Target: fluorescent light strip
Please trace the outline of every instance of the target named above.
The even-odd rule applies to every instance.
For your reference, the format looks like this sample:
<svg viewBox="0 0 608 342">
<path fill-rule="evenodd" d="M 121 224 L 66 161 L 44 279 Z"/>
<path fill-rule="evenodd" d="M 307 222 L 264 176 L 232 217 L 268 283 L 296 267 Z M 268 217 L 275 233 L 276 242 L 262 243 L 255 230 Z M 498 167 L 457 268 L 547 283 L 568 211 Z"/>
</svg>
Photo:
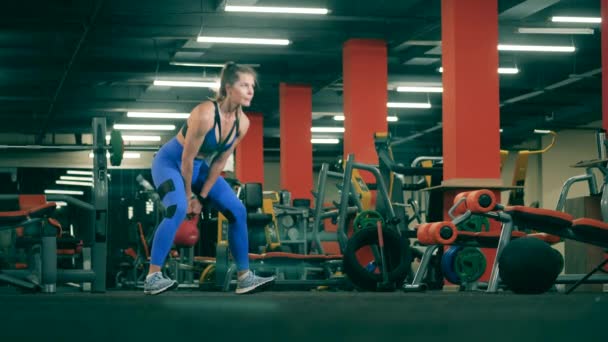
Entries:
<svg viewBox="0 0 608 342">
<path fill-rule="evenodd" d="M 89 182 L 93 182 L 93 178 L 91 177 L 87 177 L 69 176 L 60 176 L 61 181 L 62 180 L 81 181 Z"/>
<path fill-rule="evenodd" d="M 123 159 L 137 159 L 141 158 L 141 154 L 140 153 L 130 152 L 124 152 L 123 155 Z M 93 152 L 89 153 L 89 158 L 93 158 L 94 156 Z M 110 158 L 110 154 L 108 151 L 106 154 L 107 158 Z"/>
<path fill-rule="evenodd" d="M 501 74 L 515 74 L 519 73 L 519 69 L 515 67 L 499 67 L 498 69 L 498 73 Z"/>
<path fill-rule="evenodd" d="M 343 127 L 311 127 L 311 132 L 320 133 L 343 133 L 345 130 L 345 128 Z"/>
<path fill-rule="evenodd" d="M 51 189 L 47 189 L 43 191 L 46 194 L 56 194 L 75 195 L 84 195 L 84 193 L 83 191 L 71 190 L 63 190 Z"/>
<path fill-rule="evenodd" d="M 397 92 L 420 92 L 435 93 L 439 93 L 443 92 L 443 88 L 442 87 L 438 87 L 418 86 L 401 86 L 397 87 Z"/>
<path fill-rule="evenodd" d="M 67 170 L 66 174 L 77 175 L 85 175 L 92 176 L 94 172 L 90 171 L 72 170 Z"/>
<path fill-rule="evenodd" d="M 551 18 L 552 23 L 553 22 L 575 23 L 601 23 L 601 17 L 581 17 L 559 16 L 555 16 Z"/>
<path fill-rule="evenodd" d="M 204 63 L 184 62 L 178 62 L 172 61 L 171 60 L 170 65 L 181 66 L 204 67 L 217 68 L 223 68 L 224 64 L 218 63 Z"/>
<path fill-rule="evenodd" d="M 390 122 L 396 122 L 398 121 L 398 117 L 396 116 L 387 116 L 387 121 Z M 345 120 L 345 116 L 341 115 L 337 115 L 332 118 L 336 121 L 343 121 Z"/>
<path fill-rule="evenodd" d="M 219 82 L 192 81 L 181 81 L 161 80 L 155 80 L 153 84 L 156 86 L 161 86 L 184 87 L 192 87 L 211 88 L 215 89 L 220 87 Z"/>
<path fill-rule="evenodd" d="M 339 139 L 331 138 L 312 138 L 311 141 L 312 144 L 337 144 L 339 143 Z"/>
<path fill-rule="evenodd" d="M 171 60 L 170 65 L 181 66 L 199 67 L 218 68 L 223 68 L 225 64 L 217 63 L 206 63 L 186 62 L 182 62 L 172 61 Z M 239 65 L 247 66 L 252 67 L 258 67 L 261 65 L 259 64 L 243 64 L 239 63 Z"/>
<path fill-rule="evenodd" d="M 127 112 L 127 117 L 140 118 L 144 118 L 167 119 L 186 119 L 189 117 L 190 113 L 163 113 L 157 112 L 159 113 L 153 112 Z"/>
<path fill-rule="evenodd" d="M 93 183 L 91 182 L 82 182 L 72 181 L 62 180 L 58 180 L 57 179 L 56 184 L 63 185 L 67 185 L 84 186 L 93 187 Z"/>
<path fill-rule="evenodd" d="M 498 44 L 498 51 L 512 51 L 535 52 L 573 52 L 577 49 L 573 46 L 551 46 L 529 45 L 524 45 L 502 44 Z"/>
<path fill-rule="evenodd" d="M 322 8 L 306 8 L 284 7 L 276 7 L 254 6 L 237 6 L 225 5 L 225 12 L 240 12 L 263 13 L 272 13 L 295 14 L 306 14 L 325 15 L 329 13 L 328 9 Z"/>
<path fill-rule="evenodd" d="M 130 124 L 114 124 L 112 129 L 123 130 L 157 130 L 166 131 L 164 130 L 170 131 L 175 130 L 175 125 L 150 125 Z"/>
<path fill-rule="evenodd" d="M 342 115 L 342 112 L 312 112 L 313 118 L 315 117 L 328 116 L 337 116 Z"/>
<path fill-rule="evenodd" d="M 290 41 L 285 39 L 274 39 L 252 38 L 248 38 L 226 37 L 218 37 L 200 36 L 197 38 L 197 42 L 214 43 L 240 44 L 266 45 L 280 45 L 284 46 L 290 44 Z"/>
<path fill-rule="evenodd" d="M 498 69 L 498 73 L 501 74 L 515 74 L 519 73 L 519 69 L 518 68 L 508 67 L 499 67 Z M 443 72 L 443 67 L 441 67 L 437 70 L 441 73 Z"/>
<path fill-rule="evenodd" d="M 387 105 L 388 108 L 418 108 L 427 109 L 431 108 L 431 104 L 429 103 L 418 103 L 398 102 L 388 102 Z"/>
<path fill-rule="evenodd" d="M 552 131 L 548 130 L 534 129 L 534 131 L 533 132 L 537 134 L 548 134 Z"/>
<path fill-rule="evenodd" d="M 122 137 L 123 141 L 160 141 L 162 137 L 158 136 L 135 136 L 123 135 Z M 106 139 L 108 141 L 112 138 L 108 135 L 107 134 Z"/>
<path fill-rule="evenodd" d="M 523 34 L 593 34 L 595 30 L 587 28 L 527 28 L 521 27 L 523 28 L 518 28 L 518 33 Z"/>
</svg>

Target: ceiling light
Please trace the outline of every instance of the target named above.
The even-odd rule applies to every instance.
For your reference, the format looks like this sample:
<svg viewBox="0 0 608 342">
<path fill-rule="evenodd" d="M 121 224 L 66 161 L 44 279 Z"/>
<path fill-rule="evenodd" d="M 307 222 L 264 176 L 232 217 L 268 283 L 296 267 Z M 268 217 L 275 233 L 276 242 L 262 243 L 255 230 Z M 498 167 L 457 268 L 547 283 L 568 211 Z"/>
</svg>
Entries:
<svg viewBox="0 0 608 342">
<path fill-rule="evenodd" d="M 443 92 L 443 88 L 442 87 L 438 87 L 418 86 L 401 86 L 397 87 L 397 92 L 420 92 L 435 93 L 439 93 Z"/>
<path fill-rule="evenodd" d="M 559 16 L 555 16 L 551 18 L 552 23 L 553 22 L 557 22 L 574 23 L 601 23 L 601 17 L 579 17 Z"/>
<path fill-rule="evenodd" d="M 431 104 L 429 103 L 418 103 L 398 102 L 388 102 L 387 105 L 388 108 L 420 108 L 427 109 L 431 108 Z"/>
<path fill-rule="evenodd" d="M 519 71 L 519 69 L 515 67 L 499 67 L 498 69 L 498 73 L 501 74 L 517 74 Z M 443 67 L 439 67 L 438 70 L 441 74 L 443 71 Z"/>
<path fill-rule="evenodd" d="M 595 30 L 587 28 L 525 28 L 521 27 L 523 28 L 518 28 L 518 33 L 525 34 L 593 34 Z"/>
<path fill-rule="evenodd" d="M 515 67 L 499 67 L 498 69 L 498 73 L 501 74 L 517 74 L 519 71 L 519 69 Z"/>
<path fill-rule="evenodd" d="M 60 190 L 52 189 L 43 190 L 45 194 L 56 194 L 75 195 L 83 195 L 84 193 L 83 191 L 69 190 Z"/>
<path fill-rule="evenodd" d="M 61 181 L 62 180 L 81 181 L 88 182 L 92 182 L 94 178 L 90 177 L 86 177 L 70 176 L 60 176 Z"/>
<path fill-rule="evenodd" d="M 549 46 L 527 45 L 522 45 L 502 44 L 498 44 L 498 51 L 514 51 L 537 52 L 573 52 L 576 50 L 574 46 Z"/>
<path fill-rule="evenodd" d="M 133 124 L 114 124 L 112 129 L 123 130 L 169 130 L 167 131 L 175 130 L 175 125 L 153 125 Z"/>
<path fill-rule="evenodd" d="M 78 175 L 87 175 L 92 176 L 94 172 L 90 171 L 72 170 L 67 170 L 67 174 Z"/>
<path fill-rule="evenodd" d="M 329 13 L 328 9 L 322 8 L 306 8 L 284 7 L 276 7 L 254 6 L 235 6 L 225 5 L 225 12 L 242 12 L 265 13 L 273 13 L 296 14 L 310 14 L 325 15 Z"/>
<path fill-rule="evenodd" d="M 159 136 L 142 136 L 132 135 L 134 136 L 127 135 L 123 135 L 122 137 L 123 141 L 152 141 L 156 142 L 161 141 L 161 137 Z M 112 138 L 108 134 L 106 137 L 106 141 L 108 141 Z"/>
<path fill-rule="evenodd" d="M 200 36 L 197 38 L 197 42 L 214 43 L 240 44 L 245 44 L 268 45 L 289 45 L 291 41 L 284 39 L 274 39 L 252 38 L 248 38 L 226 37 L 216 37 Z"/>
<path fill-rule="evenodd" d="M 62 180 L 58 180 L 57 179 L 56 184 L 63 185 L 69 185 L 82 186 L 86 186 L 93 187 L 93 183 L 91 182 L 84 182 L 72 181 Z"/>
<path fill-rule="evenodd" d="M 345 131 L 344 127 L 311 127 L 311 132 L 322 133 L 342 133 Z"/>
<path fill-rule="evenodd" d="M 336 121 L 343 121 L 345 120 L 345 116 L 341 115 L 337 115 L 332 118 Z M 398 117 L 396 116 L 387 116 L 387 121 L 390 122 L 394 122 L 398 121 Z"/>
<path fill-rule="evenodd" d="M 153 85 L 157 86 L 161 86 L 184 87 L 198 87 L 211 88 L 215 89 L 219 88 L 220 84 L 219 82 L 192 81 L 182 81 L 160 80 L 155 80 Z"/>
<path fill-rule="evenodd" d="M 550 134 L 551 132 L 550 130 L 534 129 L 534 131 L 533 132 L 537 134 Z"/>
<path fill-rule="evenodd" d="M 169 63 L 170 65 L 181 66 L 199 67 L 216 68 L 223 68 L 225 64 L 217 63 L 207 63 L 185 62 L 180 62 L 172 61 Z M 258 67 L 261 65 L 259 64 L 240 64 L 239 62 L 239 65 L 252 67 Z"/>
<path fill-rule="evenodd" d="M 124 152 L 123 155 L 123 159 L 137 159 L 141 158 L 141 154 L 140 153 L 130 152 Z M 89 158 L 93 158 L 94 156 L 93 152 L 89 153 Z M 107 158 L 110 158 L 110 154 L 108 151 L 106 154 Z"/>
<path fill-rule="evenodd" d="M 172 61 L 168 64 L 172 65 L 179 66 L 205 67 L 214 68 L 223 68 L 225 64 L 217 63 L 204 63 L 184 62 L 178 62 Z"/>
<path fill-rule="evenodd" d="M 127 117 L 142 118 L 147 118 L 170 119 L 186 119 L 189 117 L 190 113 L 170 113 L 142 112 L 127 112 Z"/>
<path fill-rule="evenodd" d="M 329 116 L 333 117 L 339 115 L 343 115 L 343 113 L 334 111 L 335 112 L 312 112 L 312 116 L 313 120 L 324 117 Z"/>
<path fill-rule="evenodd" d="M 331 138 L 312 138 L 311 141 L 312 144 L 337 144 L 339 143 L 339 139 Z"/>
</svg>

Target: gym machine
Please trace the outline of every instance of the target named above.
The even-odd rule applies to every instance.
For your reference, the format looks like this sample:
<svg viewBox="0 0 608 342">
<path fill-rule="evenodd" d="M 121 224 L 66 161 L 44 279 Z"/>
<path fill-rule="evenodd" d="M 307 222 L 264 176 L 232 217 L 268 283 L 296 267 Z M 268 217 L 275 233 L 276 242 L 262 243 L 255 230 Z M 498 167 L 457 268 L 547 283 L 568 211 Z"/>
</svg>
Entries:
<svg viewBox="0 0 608 342">
<path fill-rule="evenodd" d="M 42 145 L 18 146 L 0 145 L 0 149 L 6 149 L 93 150 L 93 191 L 91 204 L 66 195 L 58 195 L 50 194 L 46 196 L 47 206 L 52 209 L 43 212 L 41 217 L 36 211 L 28 211 L 6 212 L 0 213 L 0 230 L 11 230 L 21 226 L 39 225 L 40 233 L 40 240 L 36 244 L 40 245 L 40 253 L 35 254 L 34 258 L 40 266 L 39 270 L 0 270 L 0 280 L 29 290 L 35 290 L 39 289 L 46 293 L 55 293 L 57 283 L 73 282 L 78 283 L 84 283 L 82 289 L 86 291 L 99 292 L 106 292 L 106 277 L 108 206 L 108 172 L 106 151 L 110 150 L 110 159 L 113 165 L 119 165 L 122 159 L 124 147 L 120 133 L 116 131 L 112 131 L 111 145 L 107 146 L 105 142 L 106 130 L 106 118 L 94 118 L 92 123 L 93 145 L 89 146 L 46 146 Z M 56 204 L 52 201 L 64 201 L 71 205 L 90 212 L 90 227 L 82 249 L 83 263 L 83 270 L 62 270 L 57 268 L 57 239 L 54 231 L 44 222 L 54 209 Z M 0 200 L 18 200 L 19 195 L 0 195 Z M 32 272 L 36 273 L 39 283 L 32 283 Z"/>
</svg>

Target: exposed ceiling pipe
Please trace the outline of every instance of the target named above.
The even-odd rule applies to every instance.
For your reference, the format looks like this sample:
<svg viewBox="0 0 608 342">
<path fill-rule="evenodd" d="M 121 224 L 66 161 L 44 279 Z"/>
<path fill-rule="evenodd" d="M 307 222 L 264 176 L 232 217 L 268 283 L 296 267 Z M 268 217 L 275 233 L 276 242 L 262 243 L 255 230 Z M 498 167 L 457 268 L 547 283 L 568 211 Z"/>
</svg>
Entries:
<svg viewBox="0 0 608 342">
<path fill-rule="evenodd" d="M 46 133 L 48 126 L 54 115 L 54 111 L 55 104 L 60 95 L 66 80 L 69 74 L 81 48 L 89 33 L 91 28 L 94 24 L 102 6 L 104 0 L 100 0 L 95 3 L 95 8 L 88 24 L 84 22 L 84 30 L 73 52 L 52 98 L 46 114 L 46 117 L 42 125 L 37 139 L 42 139 Z"/>
<path fill-rule="evenodd" d="M 543 89 L 534 91 L 524 94 L 505 100 L 501 103 L 501 107 L 507 104 L 511 104 L 544 94 L 545 92 L 554 90 L 568 85 L 579 81 L 584 79 L 589 78 L 601 73 L 602 69 L 598 68 L 581 74 L 577 74 L 571 75 L 566 79 L 563 80 L 544 87 Z"/>
<path fill-rule="evenodd" d="M 422 136 L 429 133 L 433 132 L 437 130 L 442 129 L 442 123 L 438 123 L 438 124 L 430 128 L 426 129 L 422 131 L 406 137 L 396 140 L 395 141 L 391 143 L 391 147 L 394 147 L 413 140 Z"/>
<path fill-rule="evenodd" d="M 546 8 L 560 1 L 558 0 L 527 0 L 502 12 L 499 16 L 499 19 L 504 20 L 521 20 Z"/>
</svg>

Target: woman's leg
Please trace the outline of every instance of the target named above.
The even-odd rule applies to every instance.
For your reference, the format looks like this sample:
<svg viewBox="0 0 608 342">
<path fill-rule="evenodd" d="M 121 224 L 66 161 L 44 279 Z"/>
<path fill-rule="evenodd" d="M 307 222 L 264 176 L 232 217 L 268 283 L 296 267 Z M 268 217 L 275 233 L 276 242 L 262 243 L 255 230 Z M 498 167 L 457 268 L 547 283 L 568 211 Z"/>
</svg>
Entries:
<svg viewBox="0 0 608 342">
<path fill-rule="evenodd" d="M 245 294 L 264 287 L 274 282 L 274 277 L 263 277 L 257 276 L 249 270 L 247 215 L 244 205 L 236 196 L 233 190 L 223 178 L 219 177 L 211 189 L 207 197 L 213 206 L 221 212 L 229 220 L 229 226 L 228 235 L 230 251 L 236 263 L 238 272 L 236 294 Z M 205 163 L 192 187 L 199 192 L 207 175 L 208 166 Z"/>
<path fill-rule="evenodd" d="M 236 196 L 233 190 L 222 177 L 219 177 L 214 185 L 211 189 L 208 195 L 208 199 L 214 207 L 218 209 L 229 221 L 229 228 L 228 232 L 229 244 L 232 255 L 237 265 L 237 271 L 242 272 L 249 270 L 248 247 L 248 237 L 246 209 L 243 204 Z"/>
<path fill-rule="evenodd" d="M 154 162 L 152 170 L 152 175 L 157 191 L 165 209 L 164 217 L 157 228 L 155 234 L 152 246 L 151 257 L 150 273 L 160 270 L 173 244 L 175 235 L 180 225 L 186 216 L 187 204 L 183 179 L 180 170 L 170 160 L 165 163 L 162 159 Z"/>
</svg>

